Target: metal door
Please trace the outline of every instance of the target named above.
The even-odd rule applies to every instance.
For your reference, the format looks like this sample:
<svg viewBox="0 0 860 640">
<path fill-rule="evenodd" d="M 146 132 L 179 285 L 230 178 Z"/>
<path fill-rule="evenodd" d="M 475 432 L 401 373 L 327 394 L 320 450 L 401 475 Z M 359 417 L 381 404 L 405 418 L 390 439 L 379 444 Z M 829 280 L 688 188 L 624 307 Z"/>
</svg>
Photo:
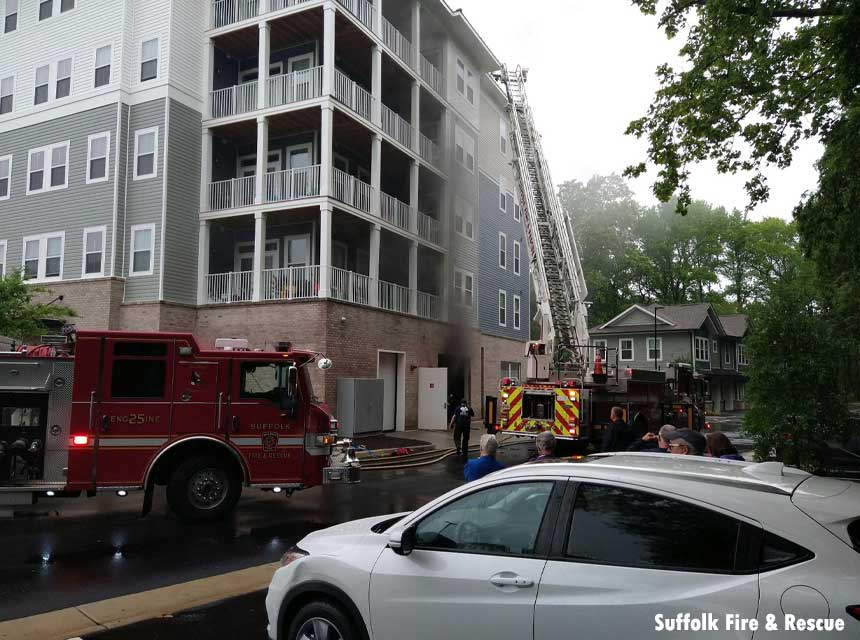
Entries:
<svg viewBox="0 0 860 640">
<path fill-rule="evenodd" d="M 447 390 L 448 368 L 419 368 L 418 373 L 419 386 L 418 393 L 418 425 L 420 429 L 428 429 L 443 430 L 447 429 Z"/>
<path fill-rule="evenodd" d="M 379 355 L 379 376 L 383 381 L 384 386 L 383 405 L 383 420 L 382 427 L 383 431 L 392 431 L 396 429 L 397 423 L 398 376 L 397 375 L 398 354 L 382 352 Z"/>
</svg>

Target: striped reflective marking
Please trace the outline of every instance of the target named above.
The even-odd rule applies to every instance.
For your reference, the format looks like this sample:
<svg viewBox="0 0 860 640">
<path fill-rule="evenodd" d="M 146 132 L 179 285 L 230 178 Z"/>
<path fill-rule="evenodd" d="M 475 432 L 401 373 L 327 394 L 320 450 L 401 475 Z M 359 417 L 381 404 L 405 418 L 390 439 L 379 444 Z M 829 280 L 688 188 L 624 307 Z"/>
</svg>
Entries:
<svg viewBox="0 0 860 640">
<path fill-rule="evenodd" d="M 262 446 L 262 437 L 230 437 L 229 442 L 237 446 Z M 304 444 L 304 438 L 283 438 L 279 437 L 277 443 L 278 446 L 300 446 Z"/>
<path fill-rule="evenodd" d="M 167 442 L 167 438 L 105 438 L 103 437 L 99 439 L 99 447 L 156 447 L 164 445 Z"/>
</svg>

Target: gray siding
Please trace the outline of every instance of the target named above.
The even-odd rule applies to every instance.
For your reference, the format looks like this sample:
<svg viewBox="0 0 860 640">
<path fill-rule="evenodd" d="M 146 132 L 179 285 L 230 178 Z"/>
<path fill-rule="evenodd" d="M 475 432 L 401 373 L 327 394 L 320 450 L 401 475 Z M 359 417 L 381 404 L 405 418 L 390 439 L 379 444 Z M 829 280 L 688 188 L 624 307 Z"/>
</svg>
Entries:
<svg viewBox="0 0 860 640">
<path fill-rule="evenodd" d="M 31 126 L 0 134 L 0 156 L 12 155 L 11 198 L 0 202 L 0 240 L 7 240 L 7 263 L 9 268 L 20 268 L 22 264 L 23 237 L 45 233 L 66 231 L 62 272 L 63 280 L 80 279 L 82 273 L 83 228 L 103 225 L 107 227 L 105 256 L 110 256 L 113 218 L 114 190 L 114 154 L 116 139 L 117 105 L 113 104 L 54 120 L 49 123 Z M 65 141 L 69 141 L 67 188 L 30 195 L 26 194 L 28 162 L 28 150 Z M 111 132 L 110 176 L 108 181 L 86 185 L 87 150 L 89 134 Z M 110 261 L 106 259 L 106 274 L 109 274 Z M 50 176 L 46 170 L 46 181 Z"/>
<path fill-rule="evenodd" d="M 605 339 L 607 348 L 618 350 L 619 366 L 635 368 L 654 369 L 654 360 L 648 360 L 647 339 L 654 336 L 653 330 L 647 333 L 632 331 L 628 333 L 614 333 L 603 335 L 591 333 L 592 345 L 596 341 Z M 677 360 L 690 362 L 691 346 L 690 332 L 686 331 L 677 332 L 665 332 L 658 329 L 657 337 L 662 340 L 662 357 L 659 363 L 661 369 L 665 370 L 668 364 Z M 621 361 L 620 340 L 632 338 L 634 342 L 634 359 L 630 361 Z M 609 355 L 610 364 L 614 364 L 615 352 L 611 351 Z"/>
<path fill-rule="evenodd" d="M 169 101 L 169 135 L 167 173 L 167 201 L 163 298 L 168 301 L 192 304 L 196 303 L 198 236 L 199 230 L 201 151 L 201 113 L 175 101 Z"/>
<path fill-rule="evenodd" d="M 507 211 L 503 212 L 500 207 L 500 189 L 497 183 L 481 173 L 479 177 L 479 230 L 480 234 L 479 255 L 479 323 L 482 333 L 524 341 L 528 341 L 530 320 L 529 299 L 529 262 L 522 221 L 514 220 L 514 198 L 506 196 Z M 499 265 L 499 233 L 507 235 L 507 269 L 502 269 Z M 499 326 L 499 290 L 505 291 L 507 296 L 506 327 Z M 515 295 L 520 297 L 520 330 L 514 329 L 513 301 Z M 514 242 L 520 243 L 520 276 L 514 273 Z"/>
<path fill-rule="evenodd" d="M 165 141 L 165 100 L 157 100 L 132 106 L 130 110 L 128 138 L 127 189 L 125 220 L 125 255 L 123 276 L 127 277 L 125 293 L 125 301 L 131 302 L 146 301 L 155 301 L 159 299 L 159 292 L 161 261 L 160 249 L 161 245 L 164 177 Z M 131 246 L 130 233 L 133 225 L 155 223 L 153 261 L 153 274 L 149 276 L 130 276 L 131 266 Z M 153 178 L 134 180 L 134 163 L 135 131 L 158 127 L 157 175 Z"/>
</svg>

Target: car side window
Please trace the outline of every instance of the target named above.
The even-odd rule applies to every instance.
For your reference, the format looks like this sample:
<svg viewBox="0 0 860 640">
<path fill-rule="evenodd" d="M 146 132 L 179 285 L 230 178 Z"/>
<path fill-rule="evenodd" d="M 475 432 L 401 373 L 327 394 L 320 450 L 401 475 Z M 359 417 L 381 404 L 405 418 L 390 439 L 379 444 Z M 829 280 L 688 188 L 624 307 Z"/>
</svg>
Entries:
<svg viewBox="0 0 860 640">
<path fill-rule="evenodd" d="M 717 573 L 733 572 L 741 522 L 705 508 L 656 494 L 605 485 L 581 484 L 577 491 L 566 555 L 575 561 L 654 569 Z"/>
<path fill-rule="evenodd" d="M 247 362 L 241 364 L 240 397 L 247 399 L 261 399 L 275 402 L 279 400 L 281 386 L 286 377 L 288 365 L 281 363 L 253 362 Z"/>
<path fill-rule="evenodd" d="M 761 557 L 759 567 L 762 572 L 774 570 L 810 559 L 813 554 L 806 549 L 790 541 L 769 532 L 764 532 L 763 536 Z"/>
<path fill-rule="evenodd" d="M 512 554 L 529 555 L 534 553 L 539 531 L 554 484 L 549 481 L 540 481 L 500 485 L 477 491 L 444 506 L 422 520 L 416 528 L 416 547 L 422 548 L 495 554 Z"/>
</svg>

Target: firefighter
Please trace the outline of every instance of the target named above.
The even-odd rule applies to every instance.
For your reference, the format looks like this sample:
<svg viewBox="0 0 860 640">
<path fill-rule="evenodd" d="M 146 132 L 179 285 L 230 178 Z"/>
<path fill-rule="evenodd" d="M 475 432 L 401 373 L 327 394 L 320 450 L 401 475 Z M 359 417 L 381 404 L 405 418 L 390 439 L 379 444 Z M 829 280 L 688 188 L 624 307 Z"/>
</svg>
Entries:
<svg viewBox="0 0 860 640">
<path fill-rule="evenodd" d="M 471 426 L 471 420 L 474 416 L 474 412 L 464 397 L 454 413 L 449 423 L 449 428 L 453 427 L 455 445 L 458 455 L 468 456 L 468 450 Z"/>
</svg>

